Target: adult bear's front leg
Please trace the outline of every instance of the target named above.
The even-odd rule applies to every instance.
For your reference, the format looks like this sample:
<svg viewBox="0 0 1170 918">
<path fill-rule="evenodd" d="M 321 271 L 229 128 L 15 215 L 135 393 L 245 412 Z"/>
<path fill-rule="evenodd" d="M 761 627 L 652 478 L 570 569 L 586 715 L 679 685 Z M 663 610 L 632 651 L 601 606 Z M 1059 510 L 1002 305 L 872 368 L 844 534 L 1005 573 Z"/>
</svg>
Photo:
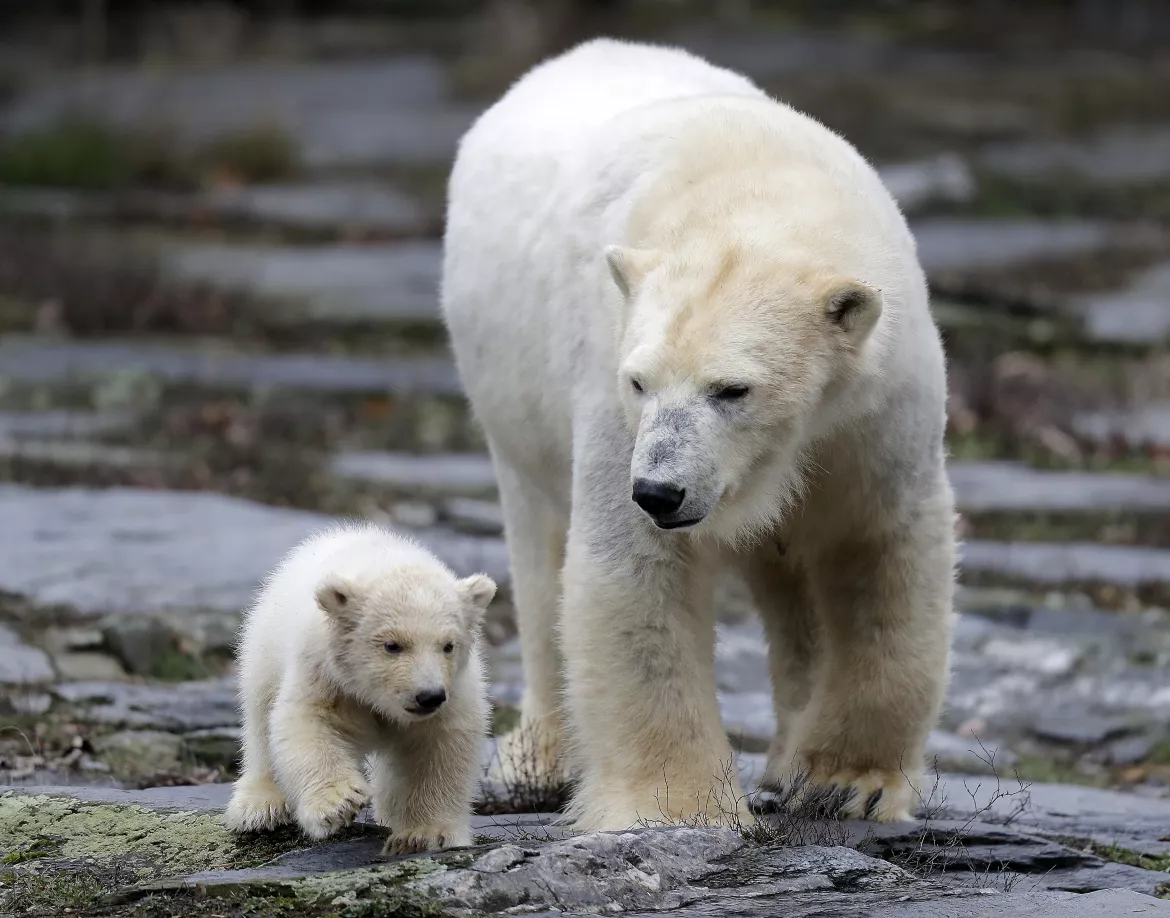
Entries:
<svg viewBox="0 0 1170 918">
<path fill-rule="evenodd" d="M 587 484 L 575 497 L 563 579 L 562 646 L 566 671 L 566 695 L 579 783 L 571 811 L 580 827 L 591 830 L 621 830 L 642 824 L 689 822 L 736 825 L 751 821 L 718 710 L 714 669 L 714 627 L 709 560 L 688 536 L 653 532 L 627 496 L 589 494 Z M 596 485 L 607 479 L 581 475 Z"/>
<path fill-rule="evenodd" d="M 884 821 L 907 819 L 920 801 L 924 743 L 938 714 L 945 691 L 953 613 L 953 525 L 948 502 L 939 501 L 914 515 L 914 524 L 900 532 L 846 541 L 821 555 L 811 566 L 813 595 L 823 626 L 823 653 L 810 701 L 796 724 L 784 754 L 770 762 L 766 782 L 795 792 L 799 801 L 810 791 L 829 791 L 846 816 Z"/>
</svg>

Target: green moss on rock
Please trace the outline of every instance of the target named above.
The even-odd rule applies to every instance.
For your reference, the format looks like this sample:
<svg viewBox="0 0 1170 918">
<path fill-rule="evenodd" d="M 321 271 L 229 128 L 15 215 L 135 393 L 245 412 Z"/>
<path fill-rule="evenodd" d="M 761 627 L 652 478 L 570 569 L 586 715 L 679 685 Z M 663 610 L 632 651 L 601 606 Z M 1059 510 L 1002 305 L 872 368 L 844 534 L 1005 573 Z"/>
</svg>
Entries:
<svg viewBox="0 0 1170 918">
<path fill-rule="evenodd" d="M 240 844 L 221 824 L 218 815 L 186 812 L 166 813 L 140 807 L 85 803 L 65 796 L 9 794 L 0 797 L 0 849 L 5 855 L 18 849 L 30 836 L 58 839 L 59 845 L 54 858 L 111 860 L 129 855 L 140 855 L 160 870 L 179 871 L 231 866 L 246 856 Z"/>
<path fill-rule="evenodd" d="M 85 863 L 129 865 L 140 879 L 215 870 L 257 866 L 282 853 L 306 846 L 305 840 L 292 828 L 259 836 L 238 836 L 225 829 L 218 813 L 170 812 L 149 809 L 141 806 L 83 802 L 71 797 L 12 793 L 0 796 L 0 859 L 22 856 L 16 852 L 26 851 L 30 839 L 43 839 L 54 847 L 37 858 L 43 863 Z M 367 828 L 350 829 L 355 835 L 366 834 Z"/>
</svg>

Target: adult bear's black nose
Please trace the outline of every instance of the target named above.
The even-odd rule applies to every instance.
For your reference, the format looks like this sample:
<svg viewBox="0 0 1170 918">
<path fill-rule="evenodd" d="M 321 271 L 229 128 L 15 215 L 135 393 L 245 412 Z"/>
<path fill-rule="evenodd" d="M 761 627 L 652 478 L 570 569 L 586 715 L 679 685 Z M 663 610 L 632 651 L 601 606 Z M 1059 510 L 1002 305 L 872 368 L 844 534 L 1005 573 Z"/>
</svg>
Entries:
<svg viewBox="0 0 1170 918">
<path fill-rule="evenodd" d="M 419 709 L 429 712 L 438 709 L 446 700 L 447 696 L 444 689 L 440 688 L 438 689 L 421 691 L 415 697 L 415 701 Z"/>
<path fill-rule="evenodd" d="M 652 481 L 644 478 L 634 480 L 632 498 L 645 512 L 655 517 L 663 517 L 675 513 L 682 505 L 686 494 L 685 490 L 669 483 Z"/>
</svg>

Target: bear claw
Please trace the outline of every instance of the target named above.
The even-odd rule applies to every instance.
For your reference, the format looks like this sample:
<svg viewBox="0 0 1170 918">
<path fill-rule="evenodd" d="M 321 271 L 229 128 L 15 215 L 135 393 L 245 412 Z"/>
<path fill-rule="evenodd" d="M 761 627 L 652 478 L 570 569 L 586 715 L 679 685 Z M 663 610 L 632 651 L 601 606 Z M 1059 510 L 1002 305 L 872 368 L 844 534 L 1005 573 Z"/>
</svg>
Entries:
<svg viewBox="0 0 1170 918">
<path fill-rule="evenodd" d="M 387 839 L 382 850 L 383 856 L 398 856 L 440 850 L 452 847 L 460 847 L 468 844 L 467 840 L 461 838 L 464 833 L 454 830 L 437 827 L 420 827 L 400 832 L 393 832 Z"/>
<path fill-rule="evenodd" d="M 266 782 L 254 785 L 238 784 L 224 815 L 224 824 L 231 831 L 242 833 L 272 830 L 291 821 L 291 815 L 285 795 L 274 783 Z"/>
<path fill-rule="evenodd" d="M 297 820 L 306 834 L 319 840 L 329 836 L 352 824 L 358 814 L 369 798 L 369 788 L 363 783 L 339 782 L 307 798 L 297 809 Z"/>
<path fill-rule="evenodd" d="M 863 819 L 885 822 L 909 819 L 909 801 L 914 789 L 908 778 L 900 771 L 870 770 L 853 772 L 847 770 L 824 776 L 810 771 L 793 769 L 785 779 L 764 783 L 752 805 L 759 812 L 789 811 L 811 818 L 832 818 Z"/>
</svg>

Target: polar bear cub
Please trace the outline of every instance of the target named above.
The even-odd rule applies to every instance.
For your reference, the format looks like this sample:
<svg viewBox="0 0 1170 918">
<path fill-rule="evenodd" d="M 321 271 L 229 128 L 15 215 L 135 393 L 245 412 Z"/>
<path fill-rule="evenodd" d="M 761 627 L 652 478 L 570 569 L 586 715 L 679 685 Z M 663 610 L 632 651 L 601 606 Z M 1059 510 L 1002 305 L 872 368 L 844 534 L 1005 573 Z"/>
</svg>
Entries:
<svg viewBox="0 0 1170 918">
<path fill-rule="evenodd" d="M 310 837 L 321 839 L 351 823 L 363 805 L 372 798 L 376 820 L 391 830 L 385 852 L 396 854 L 470 845 L 470 813 L 488 721 L 488 704 L 478 637 L 483 616 L 497 585 L 482 573 L 461 579 L 418 543 L 371 524 L 348 524 L 317 533 L 290 551 L 270 576 L 247 615 L 239 643 L 240 692 L 244 724 L 243 769 L 224 819 L 234 831 L 259 831 L 295 820 Z"/>
</svg>

